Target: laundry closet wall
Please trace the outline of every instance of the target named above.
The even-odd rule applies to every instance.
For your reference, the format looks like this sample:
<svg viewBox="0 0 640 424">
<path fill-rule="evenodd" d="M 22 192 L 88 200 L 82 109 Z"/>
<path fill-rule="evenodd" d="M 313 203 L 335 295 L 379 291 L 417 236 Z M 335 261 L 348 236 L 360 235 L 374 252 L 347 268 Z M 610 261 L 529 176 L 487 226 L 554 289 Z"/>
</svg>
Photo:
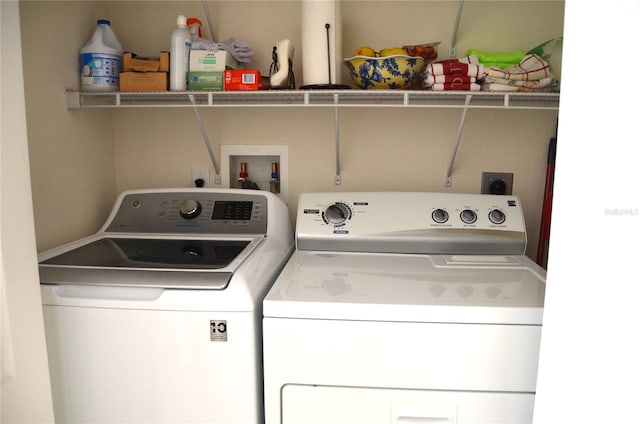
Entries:
<svg viewBox="0 0 640 424">
<path fill-rule="evenodd" d="M 189 186 L 192 165 L 211 165 L 192 109 L 170 108 L 67 111 L 65 105 L 64 88 L 79 89 L 77 67 L 79 50 L 90 36 L 98 18 L 109 18 L 123 48 L 147 56 L 169 49 L 169 40 L 178 13 L 207 20 L 200 1 L 81 2 L 33 1 L 21 2 L 21 14 L 29 139 L 37 240 L 40 250 L 92 233 L 101 225 L 118 192 L 134 188 Z M 223 144 L 289 145 L 289 209 L 294 219 L 299 193 L 313 191 L 378 191 L 382 190 L 479 192 L 482 171 L 514 172 L 514 191 L 523 201 L 529 240 L 528 254 L 533 257 L 536 252 L 546 167 L 548 139 L 555 134 L 557 111 L 469 110 L 450 188 L 443 184 L 461 115 L 462 109 L 341 109 L 340 117 L 342 185 L 334 185 L 335 159 L 333 110 L 309 108 L 205 108 L 200 110 L 217 157 Z M 349 56 L 359 45 L 370 45 L 378 49 L 410 43 L 441 41 L 439 57 L 447 59 L 459 1 L 343 1 L 343 56 Z M 524 50 L 563 33 L 564 1 L 466 1 L 458 33 L 457 52 L 460 57 L 469 48 L 497 51 Z M 268 75 L 272 47 L 279 39 L 290 38 L 295 46 L 294 69 L 298 84 L 302 82 L 301 55 L 326 52 L 301 52 L 300 1 L 209 1 L 217 40 L 235 38 L 248 41 L 256 52 L 252 66 Z M 343 67 L 343 82 L 350 83 Z M 57 29 L 47 23 L 55 20 Z"/>
</svg>

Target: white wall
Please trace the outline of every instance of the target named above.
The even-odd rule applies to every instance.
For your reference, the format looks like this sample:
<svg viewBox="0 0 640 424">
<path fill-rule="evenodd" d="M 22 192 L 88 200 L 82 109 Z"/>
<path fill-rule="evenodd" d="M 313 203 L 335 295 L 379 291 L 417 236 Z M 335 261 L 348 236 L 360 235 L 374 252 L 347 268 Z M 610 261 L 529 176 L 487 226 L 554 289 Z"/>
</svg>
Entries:
<svg viewBox="0 0 640 424">
<path fill-rule="evenodd" d="M 23 24 L 43 29 L 54 48 L 41 52 L 42 31 L 23 30 L 27 85 L 27 100 L 37 241 L 39 251 L 97 230 L 117 192 L 133 188 L 182 187 L 190 184 L 191 166 L 210 164 L 193 112 L 189 109 L 103 110 L 65 111 L 63 88 L 78 88 L 77 63 L 78 51 L 91 35 L 97 18 L 108 17 L 124 49 L 144 55 L 155 55 L 169 48 L 169 41 L 178 13 L 206 20 L 201 1 L 80 2 L 30 1 L 21 4 Z M 527 222 L 530 256 L 535 258 L 544 187 L 548 140 L 555 134 L 557 111 L 470 111 L 453 171 L 453 185 L 445 188 L 444 181 L 462 110 L 434 110 L 351 109 L 340 112 L 342 185 L 334 185 L 335 162 L 333 115 L 332 110 L 256 109 L 237 108 L 232 110 L 208 109 L 201 112 L 217 157 L 223 144 L 285 144 L 289 146 L 289 211 L 294 218 L 299 193 L 307 191 L 395 190 L 479 192 L 482 171 L 514 172 L 514 194 L 521 197 Z M 458 1 L 345 1 L 343 5 L 343 52 L 346 57 L 359 45 L 369 44 L 379 48 L 408 43 L 441 41 L 441 58 L 447 58 Z M 469 48 L 492 50 L 527 49 L 562 33 L 564 1 L 467 1 L 464 6 L 457 43 L 460 56 Z M 301 81 L 300 1 L 209 1 L 218 40 L 234 37 L 249 42 L 256 52 L 252 66 L 268 74 L 272 47 L 279 39 L 291 38 L 295 47 L 294 68 L 299 85 Z M 43 80 L 38 65 L 43 58 L 56 71 Z M 51 18 L 60 24 L 56 27 L 46 24 Z"/>
<path fill-rule="evenodd" d="M 103 223 L 117 195 L 115 184 L 115 164 L 111 113 L 107 111 L 84 111 L 77 113 L 66 109 L 65 89 L 79 87 L 79 48 L 86 43 L 95 27 L 96 17 L 106 15 L 111 2 L 87 1 L 48 2 L 22 1 L 20 5 L 28 132 L 36 232 L 38 250 L 50 247 L 91 234 Z"/>
<path fill-rule="evenodd" d="M 632 84 L 615 85 L 595 84 L 600 66 L 615 63 L 627 69 L 640 69 L 640 58 L 634 53 L 639 39 L 640 2 L 634 0 L 598 1 L 571 0 L 567 2 L 562 93 L 559 126 L 559 138 L 549 261 L 535 417 L 535 423 L 629 423 L 638 421 L 638 384 L 640 380 L 640 346 L 638 340 L 640 317 L 640 273 L 638 269 L 640 226 L 640 194 L 638 172 L 639 146 L 637 100 L 640 86 Z M 603 58 L 585 60 L 585 51 L 606 53 Z"/>
<path fill-rule="evenodd" d="M 0 266 L 2 349 L 2 373 L 0 409 L 0 421 L 4 423 L 45 423 L 54 421 L 50 384 L 47 361 L 37 265 L 27 141 L 18 2 L 3 0 L 0 4 L 1 32 L 1 125 L 0 146 L 1 150 L 0 187 L 1 198 L 0 207 Z"/>
</svg>

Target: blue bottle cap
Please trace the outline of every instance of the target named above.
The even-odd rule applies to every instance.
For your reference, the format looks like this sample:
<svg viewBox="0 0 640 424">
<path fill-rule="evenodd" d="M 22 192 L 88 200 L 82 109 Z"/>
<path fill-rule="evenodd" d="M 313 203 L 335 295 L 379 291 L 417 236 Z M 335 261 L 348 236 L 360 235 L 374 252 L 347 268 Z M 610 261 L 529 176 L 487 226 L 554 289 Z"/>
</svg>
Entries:
<svg viewBox="0 0 640 424">
<path fill-rule="evenodd" d="M 98 25 L 109 25 L 110 27 L 110 20 L 104 19 L 99 19 L 97 22 Z"/>
</svg>

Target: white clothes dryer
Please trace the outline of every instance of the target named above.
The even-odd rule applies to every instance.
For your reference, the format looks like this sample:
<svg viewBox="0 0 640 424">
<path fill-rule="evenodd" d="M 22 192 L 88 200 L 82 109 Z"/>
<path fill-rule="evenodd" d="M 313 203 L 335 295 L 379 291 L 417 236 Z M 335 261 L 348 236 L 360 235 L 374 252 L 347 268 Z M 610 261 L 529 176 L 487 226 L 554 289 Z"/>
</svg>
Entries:
<svg viewBox="0 0 640 424">
<path fill-rule="evenodd" d="M 151 423 L 184 423 L 255 424 L 263 421 L 261 326 L 263 298 L 293 250 L 293 236 L 287 206 L 272 193 L 249 190 L 198 189 L 130 190 L 120 195 L 105 225 L 94 235 L 42 253 L 39 268 L 56 422 Z"/>
<path fill-rule="evenodd" d="M 296 241 L 297 248 L 264 300 L 265 415 L 267 424 L 363 423 L 526 423 L 532 420 L 545 288 L 546 272 L 525 256 L 526 236 L 521 202 L 514 196 L 472 195 L 463 194 L 378 192 L 374 193 L 313 193 L 300 196 L 297 218 Z"/>
</svg>

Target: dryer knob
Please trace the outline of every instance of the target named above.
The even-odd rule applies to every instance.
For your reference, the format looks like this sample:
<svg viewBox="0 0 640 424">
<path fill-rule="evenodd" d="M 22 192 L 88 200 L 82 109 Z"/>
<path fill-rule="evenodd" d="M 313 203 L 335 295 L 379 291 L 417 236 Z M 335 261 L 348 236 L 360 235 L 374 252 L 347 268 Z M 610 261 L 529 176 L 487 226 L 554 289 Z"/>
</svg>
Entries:
<svg viewBox="0 0 640 424">
<path fill-rule="evenodd" d="M 490 211 L 489 216 L 489 220 L 493 223 L 498 225 L 502 224 L 506 221 L 506 217 L 505 213 L 500 210 L 496 209 L 494 209 Z"/>
<path fill-rule="evenodd" d="M 346 204 L 338 202 L 331 205 L 326 208 L 323 214 L 323 217 L 326 223 L 333 225 L 340 225 L 345 223 L 351 216 L 351 212 L 349 208 Z"/>
<path fill-rule="evenodd" d="M 442 209 L 435 209 L 432 213 L 432 217 L 433 221 L 439 224 L 440 224 L 444 223 L 448 221 L 449 216 L 446 210 Z"/>
<path fill-rule="evenodd" d="M 477 219 L 477 215 L 474 211 L 469 209 L 465 209 L 460 213 L 460 217 L 464 224 L 471 224 L 475 223 Z"/>
<path fill-rule="evenodd" d="M 199 216 L 202 211 L 202 207 L 200 203 L 195 200 L 189 199 L 184 201 L 180 207 L 179 211 L 182 218 L 187 219 L 193 219 Z"/>
</svg>

